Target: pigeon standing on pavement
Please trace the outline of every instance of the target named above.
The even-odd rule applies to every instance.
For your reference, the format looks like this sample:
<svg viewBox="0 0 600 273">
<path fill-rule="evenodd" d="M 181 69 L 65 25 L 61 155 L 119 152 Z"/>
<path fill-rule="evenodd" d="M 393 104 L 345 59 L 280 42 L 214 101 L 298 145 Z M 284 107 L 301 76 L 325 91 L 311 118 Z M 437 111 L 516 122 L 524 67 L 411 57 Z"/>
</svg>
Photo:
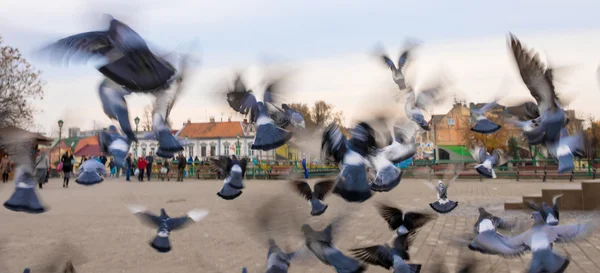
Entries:
<svg viewBox="0 0 600 273">
<path fill-rule="evenodd" d="M 339 164 L 342 163 L 342 169 L 336 180 L 337 180 L 333 193 L 339 195 L 348 202 L 364 202 L 372 196 L 371 189 L 367 181 L 366 163 L 366 159 L 374 154 L 376 150 L 374 131 L 367 123 L 361 122 L 352 129 L 352 136 L 350 140 L 346 140 L 339 127 L 335 124 L 331 124 L 323 133 L 321 147 L 327 158 Z"/>
<path fill-rule="evenodd" d="M 306 181 L 299 180 L 291 181 L 292 189 L 304 197 L 308 201 L 311 206 L 311 216 L 317 216 L 322 215 L 326 210 L 329 206 L 323 202 L 324 198 L 329 194 L 333 187 L 335 181 L 330 179 L 322 180 L 314 184 L 314 191 L 312 191 L 310 187 Z"/>
<path fill-rule="evenodd" d="M 198 222 L 205 218 L 208 214 L 208 211 L 204 210 L 196 209 L 189 211 L 186 216 L 175 218 L 170 218 L 162 207 L 160 216 L 157 216 L 149 212 L 142 206 L 133 205 L 128 207 L 132 213 L 140 218 L 142 222 L 154 228 L 157 228 L 157 235 L 150 243 L 151 247 L 159 252 L 164 253 L 169 252 L 171 248 L 169 237 L 170 232 L 181 229 L 192 222 Z"/>
<path fill-rule="evenodd" d="M 545 223 L 551 226 L 557 226 L 559 223 L 559 216 L 558 199 L 564 195 L 560 194 L 556 195 L 552 198 L 552 207 L 548 206 L 546 202 L 542 202 L 540 206 L 532 202 L 528 202 L 526 203 L 529 208 L 540 213 Z"/>
<path fill-rule="evenodd" d="M 321 231 L 315 231 L 309 224 L 304 224 L 301 229 L 304 234 L 307 248 L 323 263 L 332 267 L 336 270 L 337 273 L 364 273 L 367 267 L 356 260 L 343 254 L 333 243 L 333 233 L 334 225 L 339 224 L 335 221 Z"/>
<path fill-rule="evenodd" d="M 434 219 L 434 216 L 430 214 L 414 212 L 408 212 L 404 213 L 401 209 L 381 204 L 380 203 L 377 207 L 378 212 L 384 219 L 388 224 L 390 230 L 395 230 L 398 236 L 401 236 L 409 233 L 413 233 Z"/>
<path fill-rule="evenodd" d="M 501 129 L 502 126 L 498 125 L 486 118 L 485 113 L 487 112 L 495 106 L 496 106 L 496 101 L 493 101 L 484 105 L 482 108 L 476 109 L 471 110 L 471 112 L 474 116 L 476 120 L 475 125 L 471 128 L 471 132 L 472 131 L 483 134 L 491 134 L 496 132 Z"/>
<path fill-rule="evenodd" d="M 507 163 L 508 161 L 501 150 L 497 149 L 493 150 L 491 155 L 486 151 L 485 147 L 481 146 L 474 146 L 470 152 L 473 157 L 479 164 L 475 166 L 475 170 L 481 175 L 488 178 L 497 178 L 495 171 L 492 169 L 495 167 L 501 166 Z"/>
<path fill-rule="evenodd" d="M 447 194 L 447 190 L 450 185 L 458 178 L 459 174 L 457 174 L 449 181 L 447 185 L 444 185 L 443 181 L 439 179 L 437 187 L 433 186 L 430 182 L 424 182 L 426 185 L 436 191 L 438 200 L 429 204 L 432 209 L 438 213 L 444 214 L 452 211 L 458 206 L 458 202 L 453 201 L 448 199 Z"/>
<path fill-rule="evenodd" d="M 380 266 L 388 270 L 392 268 L 394 273 L 419 273 L 421 269 L 421 264 L 409 264 L 404 261 L 410 259 L 409 254 L 407 250 L 410 246 L 411 242 L 408 238 L 408 233 L 395 238 L 392 247 L 386 244 L 382 245 L 378 245 L 361 248 L 356 248 L 350 250 L 356 258 L 373 265 Z"/>
<path fill-rule="evenodd" d="M 81 164 L 78 170 L 78 176 L 75 182 L 81 185 L 88 186 L 94 185 L 100 183 L 104 181 L 103 176 L 107 175 L 106 166 L 94 158 L 90 158 Z"/>
<path fill-rule="evenodd" d="M 220 173 L 222 177 L 225 177 L 224 183 L 222 189 L 216 194 L 220 197 L 225 200 L 232 200 L 240 196 L 244 187 L 243 181 L 245 174 L 247 163 L 247 159 L 244 158 L 239 161 L 236 156 L 232 155 L 231 157 L 223 156 L 217 159 L 212 158 L 210 161 L 211 167 L 216 171 Z"/>
</svg>

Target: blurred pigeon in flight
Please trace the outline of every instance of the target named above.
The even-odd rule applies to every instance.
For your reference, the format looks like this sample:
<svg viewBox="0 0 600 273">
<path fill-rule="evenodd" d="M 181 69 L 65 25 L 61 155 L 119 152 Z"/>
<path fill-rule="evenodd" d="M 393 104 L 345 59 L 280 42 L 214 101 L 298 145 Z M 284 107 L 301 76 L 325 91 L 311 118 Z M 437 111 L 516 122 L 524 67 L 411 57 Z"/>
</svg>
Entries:
<svg viewBox="0 0 600 273">
<path fill-rule="evenodd" d="M 447 194 L 447 190 L 450 185 L 458 178 L 459 174 L 457 174 L 449 181 L 447 185 L 444 185 L 443 181 L 439 179 L 437 187 L 433 186 L 430 182 L 424 182 L 427 186 L 436 191 L 438 200 L 434 202 L 429 204 L 432 209 L 438 213 L 444 214 L 450 212 L 458 206 L 458 202 L 453 201 L 448 199 Z"/>
<path fill-rule="evenodd" d="M 387 205 L 379 204 L 377 207 L 378 212 L 384 219 L 388 224 L 390 230 L 395 230 L 398 236 L 401 236 L 410 233 L 414 233 L 420 228 L 426 225 L 426 224 L 434 219 L 433 215 L 429 214 L 414 212 L 408 212 L 404 213 L 401 209 L 388 206 Z"/>
<path fill-rule="evenodd" d="M 74 35 L 60 40 L 48 46 L 44 49 L 52 54 L 53 60 L 63 63 L 78 57 L 88 59 L 92 57 L 102 57 L 106 60 L 106 64 L 98 68 L 100 72 L 113 81 L 131 91 L 136 92 L 145 92 L 150 93 L 167 89 L 175 77 L 176 69 L 165 60 L 153 54 L 144 40 L 141 36 L 125 24 L 109 16 L 111 18 L 108 30 L 88 32 Z"/>
<path fill-rule="evenodd" d="M 501 126 L 491 121 L 486 118 L 485 113 L 492 109 L 496 105 L 496 101 L 493 101 L 484 105 L 482 108 L 476 109 L 471 110 L 471 112 L 474 116 L 476 120 L 476 124 L 471 128 L 471 132 L 472 131 L 483 134 L 491 134 L 496 132 L 500 130 Z"/>
<path fill-rule="evenodd" d="M 170 218 L 167 214 L 165 210 L 161 208 L 161 213 L 159 217 L 149 212 L 142 206 L 133 205 L 128 207 L 132 213 L 140 218 L 142 222 L 154 228 L 158 228 L 157 235 L 150 244 L 157 251 L 162 253 L 169 252 L 171 248 L 169 237 L 170 232 L 184 228 L 187 225 L 193 222 L 198 222 L 205 218 L 208 214 L 208 211 L 204 210 L 196 209 L 189 211 L 186 216 L 175 218 Z"/>
<path fill-rule="evenodd" d="M 87 160 L 81 164 L 78 170 L 78 176 L 75 182 L 82 185 L 87 186 L 95 185 L 104 181 L 103 176 L 107 174 L 105 165 L 100 162 L 94 158 L 92 158 Z"/>
<path fill-rule="evenodd" d="M 410 56 L 411 52 L 417 45 L 415 44 L 410 44 L 406 43 L 408 44 L 407 49 L 403 50 L 398 60 L 398 64 L 397 65 L 389 58 L 387 54 L 381 53 L 379 56 L 385 65 L 388 66 L 391 71 L 394 83 L 398 86 L 401 91 L 407 88 L 404 74 L 406 70 L 406 66 Z"/>
<path fill-rule="evenodd" d="M 268 84 L 267 91 L 265 94 L 264 102 L 257 101 L 251 90 L 247 90 L 239 75 L 238 75 L 235 81 L 233 90 L 228 90 L 227 95 L 227 100 L 232 109 L 244 115 L 250 113 L 250 121 L 257 126 L 254 140 L 251 148 L 254 150 L 260 150 L 267 151 L 275 149 L 283 145 L 292 138 L 292 133 L 284 129 L 277 126 L 270 115 L 266 105 L 271 99 L 268 91 L 272 84 Z"/>
<path fill-rule="evenodd" d="M 528 272 L 564 272 L 570 263 L 570 259 L 557 254 L 552 250 L 552 243 L 566 243 L 587 237 L 596 227 L 597 224 L 590 223 L 552 226 L 546 224 L 540 213 L 536 211 L 532 213 L 534 223 L 531 229 L 521 234 L 509 239 L 508 243 L 513 246 L 520 246 L 525 245 L 529 247 L 533 253 Z"/>
<path fill-rule="evenodd" d="M 392 142 L 391 144 L 381 149 L 381 152 L 385 154 L 386 158 L 394 164 L 397 164 L 411 158 L 416 154 L 418 145 L 415 141 L 416 127 L 415 123 L 410 122 L 399 125 L 393 126 Z"/>
<path fill-rule="evenodd" d="M 238 160 L 236 156 L 232 154 L 232 157 L 223 156 L 217 159 L 213 158 L 210 159 L 210 162 L 212 169 L 220 173 L 222 177 L 226 177 L 222 189 L 216 194 L 220 197 L 226 200 L 232 200 L 238 197 L 242 194 L 242 189 L 244 188 L 243 181 L 247 164 L 247 160 L 245 158 Z"/>
<path fill-rule="evenodd" d="M 4 207 L 11 211 L 31 213 L 34 214 L 46 212 L 48 208 L 42 205 L 35 192 L 35 186 L 36 182 L 33 175 L 33 164 L 32 159 L 34 151 L 32 148 L 35 144 L 35 140 L 28 136 L 17 133 L 10 134 L 0 137 L 0 147 L 7 152 L 16 166 L 14 179 L 15 185 L 15 190 L 8 200 L 4 203 Z"/>
<path fill-rule="evenodd" d="M 290 129 L 290 124 L 292 128 L 293 127 L 298 128 L 305 129 L 305 122 L 304 118 L 301 113 L 293 109 L 286 103 L 280 103 L 280 99 L 276 98 L 282 96 L 281 83 L 280 84 L 281 79 L 273 80 L 274 81 L 269 82 L 265 89 L 265 93 L 263 97 L 263 101 L 268 113 L 270 117 L 274 122 L 277 126 L 283 129 Z M 277 106 L 281 104 L 281 108 Z"/>
<path fill-rule="evenodd" d="M 172 133 L 171 129 L 166 125 L 164 117 L 158 113 L 153 113 L 152 129 L 154 134 L 159 143 L 160 149 L 164 151 L 176 153 L 184 150 L 184 149 L 180 142 Z"/>
<path fill-rule="evenodd" d="M 273 239 L 269 239 L 269 248 L 267 258 L 267 269 L 266 273 L 287 273 L 289 269 L 291 261 L 297 254 L 297 252 L 287 253 L 282 251 Z"/>
<path fill-rule="evenodd" d="M 409 254 L 407 250 L 412 242 L 410 241 L 408 233 L 395 238 L 392 247 L 386 244 L 382 245 L 377 245 L 361 248 L 350 249 L 355 257 L 369 264 L 380 266 L 388 270 L 392 268 L 394 273 L 419 273 L 421 269 L 421 264 L 409 264 L 404 261 L 410 259 Z"/>
<path fill-rule="evenodd" d="M 119 133 L 114 125 L 110 125 L 107 131 L 101 131 L 98 135 L 98 141 L 101 149 L 104 154 L 113 156 L 115 162 L 119 167 L 124 168 L 126 164 L 126 159 L 131 143 L 130 139 L 120 134 Z"/>
<path fill-rule="evenodd" d="M 479 207 L 478 209 L 479 215 L 478 219 L 474 225 L 474 233 L 478 234 L 479 232 L 479 225 L 483 220 L 488 219 L 492 222 L 494 228 L 499 229 L 510 230 L 515 227 L 515 224 L 509 222 L 486 211 L 484 207 Z"/>
<path fill-rule="evenodd" d="M 559 224 L 559 216 L 558 199 L 564 195 L 563 194 L 555 195 L 552 199 L 552 207 L 548 206 L 547 202 L 542 202 L 540 206 L 531 201 L 526 203 L 529 208 L 535 211 L 539 212 L 543 219 L 547 224 L 551 226 L 555 226 Z"/>
<path fill-rule="evenodd" d="M 310 187 L 306 181 L 299 180 L 291 181 L 292 190 L 293 189 L 308 201 L 311 206 L 311 216 L 317 216 L 322 215 L 326 210 L 329 206 L 323 202 L 324 198 L 329 194 L 335 182 L 336 181 L 328 179 L 326 180 L 322 180 L 314 184 L 314 191 L 312 191 Z"/>
<path fill-rule="evenodd" d="M 364 202 L 372 196 L 371 189 L 367 182 L 366 163 L 366 157 L 370 157 L 374 154 L 376 146 L 374 134 L 374 130 L 366 123 L 362 122 L 355 126 L 352 130 L 352 136 L 350 140 L 346 140 L 346 138 L 336 124 L 332 124 L 323 132 L 321 148 L 328 158 L 335 162 L 342 165 L 342 169 L 338 177 L 333 193 L 340 195 L 346 202 Z"/>
<path fill-rule="evenodd" d="M 358 273 L 365 272 L 367 267 L 356 260 L 343 254 L 333 243 L 333 232 L 334 226 L 340 223 L 335 221 L 321 231 L 315 231 L 309 224 L 304 224 L 301 229 L 304 234 L 307 248 L 322 262 L 325 264 L 335 268 L 336 272 L 341 273 Z"/>
<path fill-rule="evenodd" d="M 513 124 L 515 127 L 520 128 L 523 134 L 527 139 L 528 145 L 537 145 L 544 144 L 545 134 L 543 127 L 540 126 L 541 121 L 540 117 L 534 119 L 523 121 L 516 120 L 512 119 L 504 119 L 509 123 Z"/>
<path fill-rule="evenodd" d="M 425 119 L 422 110 L 429 109 L 433 105 L 438 104 L 443 101 L 444 97 L 441 96 L 440 88 L 437 88 L 421 91 L 418 96 L 417 96 L 412 88 L 408 88 L 405 105 L 405 111 L 408 118 L 416 123 L 424 130 L 429 131 L 430 129 L 428 122 Z"/>
<path fill-rule="evenodd" d="M 537 53 L 532 49 L 526 50 L 518 39 L 513 34 L 509 34 L 509 45 L 515 59 L 522 79 L 537 103 L 538 109 L 540 116 L 540 124 L 545 134 L 545 140 L 553 142 L 559 140 L 561 128 L 566 125 L 567 120 L 565 112 L 562 108 L 555 92 L 555 88 L 553 82 L 552 70 L 544 67 Z"/>
<path fill-rule="evenodd" d="M 549 152 L 553 157 L 557 158 L 559 164 L 558 169 L 558 173 L 563 173 L 571 171 L 575 168 L 574 161 L 575 154 L 579 156 L 585 151 L 583 134 L 581 132 L 576 135 L 569 136 L 565 136 L 567 133 L 566 128 L 561 128 L 563 133 L 560 137 L 559 141 L 554 142 L 546 141 L 546 146 Z"/>
<path fill-rule="evenodd" d="M 485 218 L 477 222 L 476 232 L 476 236 L 468 243 L 468 247 L 470 250 L 479 252 L 484 254 L 495 255 L 499 255 L 505 257 L 517 257 L 522 255 L 530 249 L 525 245 L 518 245 L 514 246 L 509 243 L 509 238 L 506 237 L 497 232 L 496 223 L 494 223 L 492 218 Z"/>
<path fill-rule="evenodd" d="M 156 155 L 163 158 L 169 158 L 167 159 L 173 158 L 175 154 L 172 152 L 167 152 L 159 148 L 156 151 Z"/>
<path fill-rule="evenodd" d="M 491 155 L 486 151 L 485 147 L 481 146 L 474 146 L 470 152 L 473 157 L 479 164 L 475 166 L 475 169 L 479 174 L 488 178 L 496 178 L 496 174 L 493 168 L 506 164 L 508 161 L 501 150 L 497 149 L 493 150 Z"/>
<path fill-rule="evenodd" d="M 104 113 L 110 118 L 118 121 L 122 131 L 125 133 L 129 140 L 137 142 L 137 138 L 132 129 L 129 118 L 127 103 L 124 97 L 132 93 L 117 85 L 109 79 L 104 79 L 99 88 L 99 93 L 103 107 Z"/>
</svg>

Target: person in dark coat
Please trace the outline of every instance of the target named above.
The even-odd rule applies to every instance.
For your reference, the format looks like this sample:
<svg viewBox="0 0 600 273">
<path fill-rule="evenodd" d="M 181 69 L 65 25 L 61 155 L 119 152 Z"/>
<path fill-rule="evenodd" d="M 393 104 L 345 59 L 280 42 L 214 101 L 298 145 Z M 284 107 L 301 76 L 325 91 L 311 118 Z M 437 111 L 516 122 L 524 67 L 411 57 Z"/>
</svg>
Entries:
<svg viewBox="0 0 600 273">
<path fill-rule="evenodd" d="M 130 178 L 132 170 L 133 164 L 132 155 L 133 154 L 129 153 L 126 159 L 126 181 L 130 181 Z"/>
<path fill-rule="evenodd" d="M 153 153 L 151 151 L 149 155 L 145 157 L 145 159 L 147 163 L 146 167 L 147 179 L 149 181 L 151 180 L 152 172 L 153 165 L 154 161 Z"/>
<path fill-rule="evenodd" d="M 71 154 L 69 150 L 68 150 L 62 155 L 61 159 L 63 175 L 63 188 L 68 188 L 68 184 L 73 170 L 73 166 L 74 158 L 72 154 Z"/>
<path fill-rule="evenodd" d="M 304 155 L 302 158 L 302 166 L 304 171 L 304 175 L 305 179 L 308 179 L 309 175 L 309 173 L 307 167 L 307 163 L 306 158 Z"/>
<path fill-rule="evenodd" d="M 183 182 L 184 172 L 185 168 L 187 164 L 185 157 L 183 155 L 181 153 L 177 159 L 178 163 L 178 176 L 177 181 Z"/>
<path fill-rule="evenodd" d="M 103 153 L 100 157 L 100 162 L 104 165 L 106 166 L 106 162 L 109 160 L 107 158 Z"/>
</svg>

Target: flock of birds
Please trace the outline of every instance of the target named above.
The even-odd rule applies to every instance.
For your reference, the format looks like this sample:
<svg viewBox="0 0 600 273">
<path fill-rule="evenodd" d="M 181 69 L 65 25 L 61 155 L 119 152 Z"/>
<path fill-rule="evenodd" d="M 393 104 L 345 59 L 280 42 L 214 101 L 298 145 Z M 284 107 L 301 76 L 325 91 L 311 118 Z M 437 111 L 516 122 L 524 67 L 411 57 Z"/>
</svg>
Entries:
<svg viewBox="0 0 600 273">
<path fill-rule="evenodd" d="M 164 58 L 154 54 L 141 36 L 125 24 L 111 17 L 109 30 L 81 33 L 60 40 L 43 49 L 61 64 L 76 59 L 100 57 L 104 62 L 98 69 L 105 77 L 98 89 L 105 114 L 119 124 L 121 132 L 113 125 L 98 135 L 103 152 L 114 157 L 117 164 L 123 166 L 131 144 L 138 140 L 131 127 L 125 97 L 133 93 L 152 94 L 155 98 L 152 132 L 143 137 L 158 140 L 157 156 L 169 158 L 184 149 L 185 141 L 173 135 L 168 125 L 169 112 L 182 89 L 186 62 L 183 57 L 180 72 Z M 416 154 L 415 135 L 421 130 L 431 130 L 422 112 L 444 100 L 440 87 L 417 92 L 404 80 L 413 47 L 405 48 L 396 64 L 383 53 L 380 57 L 389 68 L 400 93 L 406 94 L 405 111 L 408 120 L 394 121 L 388 117 L 378 117 L 360 122 L 351 129 L 351 138 L 347 138 L 334 122 L 322 131 L 321 149 L 327 159 L 340 165 L 341 171 L 335 179 L 321 180 L 312 187 L 305 181 L 290 181 L 290 187 L 311 204 L 311 216 L 323 215 L 329 206 L 323 202 L 329 193 L 337 194 L 347 202 L 362 203 L 377 193 L 389 192 L 400 184 L 403 172 L 394 165 L 410 158 Z M 582 156 L 585 152 L 581 133 L 569 137 L 565 128 L 568 120 L 554 90 L 552 68 L 546 68 L 534 50 L 526 50 L 518 39 L 511 34 L 508 42 L 523 81 L 536 101 L 509 108 L 515 118 L 508 120 L 522 129 L 530 145 L 544 145 L 550 154 L 558 160 L 560 173 L 573 170 L 573 156 Z M 514 225 L 479 208 L 480 214 L 471 237 L 458 243 L 483 254 L 513 257 L 532 251 L 533 255 L 528 272 L 563 272 L 569 264 L 569 258 L 553 252 L 552 244 L 569 242 L 586 236 L 596 227 L 596 223 L 558 225 L 559 215 L 555 197 L 553 206 L 531 204 L 533 225 L 529 230 L 514 237 L 499 234 L 498 229 L 512 229 Z M 302 225 L 307 250 L 337 272 L 364 272 L 369 264 L 386 268 L 398 273 L 419 273 L 422 265 L 410 263 L 409 248 L 420 227 L 435 218 L 435 214 L 411 212 L 380 204 L 377 209 L 396 235 L 391 245 L 384 244 L 350 250 L 351 257 L 335 247 L 333 235 L 343 217 L 339 217 L 324 230 L 317 231 L 307 224 Z M 280 101 L 281 93 L 278 79 L 268 83 L 261 102 L 245 85 L 239 74 L 225 97 L 231 108 L 244 115 L 250 115 L 250 121 L 256 125 L 256 135 L 251 149 L 267 151 L 278 148 L 290 140 L 298 130 L 306 130 L 303 115 Z M 0 140 L 17 165 L 15 191 L 4 205 L 9 210 L 30 213 L 42 213 L 48 210 L 36 196 L 32 160 L 34 141 L 17 135 Z M 162 208 L 159 217 L 138 206 L 130 206 L 131 212 L 156 229 L 158 233 L 149 245 L 161 253 L 171 251 L 169 234 L 207 216 L 207 210 L 192 210 L 184 217 L 172 218 Z M 230 201 L 241 196 L 247 159 L 232 157 L 211 158 L 211 166 L 226 178 L 218 196 Z M 482 146 L 474 146 L 471 153 L 479 163 L 474 169 L 484 177 L 496 178 L 493 168 L 508 162 L 502 150 L 494 150 L 491 154 Z M 288 253 L 281 250 L 273 239 L 268 239 L 267 273 L 287 272 L 291 264 L 303 251 Z M 448 198 L 448 188 L 459 176 L 455 175 L 446 185 L 439 179 L 437 186 L 427 183 L 437 194 L 437 199 L 429 205 L 438 214 L 450 213 L 459 203 Z M 103 182 L 105 167 L 93 159 L 81 164 L 77 183 L 88 186 Z M 476 121 L 471 130 L 481 134 L 492 134 L 502 127 L 487 119 L 485 114 L 496 104 L 494 100 L 472 113 Z M 475 272 L 473 263 L 458 272 Z"/>
</svg>

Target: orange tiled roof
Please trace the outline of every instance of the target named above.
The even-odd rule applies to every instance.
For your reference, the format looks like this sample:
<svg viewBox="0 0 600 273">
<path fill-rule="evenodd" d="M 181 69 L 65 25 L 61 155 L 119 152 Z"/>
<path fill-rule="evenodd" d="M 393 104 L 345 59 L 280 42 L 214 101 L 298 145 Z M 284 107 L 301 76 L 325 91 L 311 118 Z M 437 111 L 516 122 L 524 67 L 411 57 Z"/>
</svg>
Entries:
<svg viewBox="0 0 600 273">
<path fill-rule="evenodd" d="M 84 138 L 80 140 L 79 140 L 74 150 L 73 151 L 74 154 L 76 154 L 82 149 L 86 146 L 89 145 L 93 146 L 94 145 L 99 145 L 98 139 L 97 136 L 92 136 Z"/>
<path fill-rule="evenodd" d="M 180 137 L 197 138 L 208 138 L 227 137 L 231 137 L 244 136 L 244 134 L 241 123 L 242 122 L 236 121 L 226 122 L 218 122 L 196 123 L 189 123 L 184 126 L 178 136 Z"/>
</svg>

